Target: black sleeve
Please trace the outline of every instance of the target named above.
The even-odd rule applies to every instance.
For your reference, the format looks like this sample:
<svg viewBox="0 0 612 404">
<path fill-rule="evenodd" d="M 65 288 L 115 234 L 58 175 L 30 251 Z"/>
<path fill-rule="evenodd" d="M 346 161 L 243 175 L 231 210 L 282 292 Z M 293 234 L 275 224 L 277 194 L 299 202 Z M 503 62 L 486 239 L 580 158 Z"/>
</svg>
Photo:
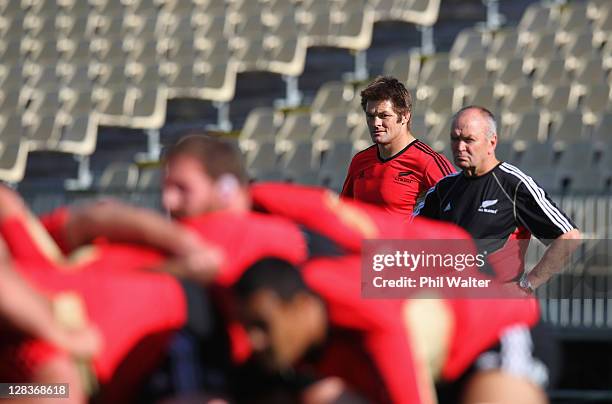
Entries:
<svg viewBox="0 0 612 404">
<path fill-rule="evenodd" d="M 517 188 L 515 197 L 516 215 L 518 221 L 524 226 L 537 238 L 546 243 L 547 240 L 553 240 L 577 227 L 566 214 L 559 209 L 544 190 L 540 187 L 530 178 L 526 181 L 522 181 Z"/>
<path fill-rule="evenodd" d="M 429 189 L 424 198 L 420 203 L 416 205 L 413 212 L 413 216 L 417 216 L 424 217 L 432 219 L 440 219 L 440 202 L 438 194 L 438 190 L 437 185 Z"/>
</svg>

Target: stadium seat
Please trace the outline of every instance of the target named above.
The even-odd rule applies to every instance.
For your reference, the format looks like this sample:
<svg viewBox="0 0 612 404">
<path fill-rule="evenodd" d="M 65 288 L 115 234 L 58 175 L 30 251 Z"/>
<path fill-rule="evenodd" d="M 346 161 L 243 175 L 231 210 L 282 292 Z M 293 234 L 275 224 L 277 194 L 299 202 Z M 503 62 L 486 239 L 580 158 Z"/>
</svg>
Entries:
<svg viewBox="0 0 612 404">
<path fill-rule="evenodd" d="M 590 141 L 583 141 L 568 143 L 559 160 L 557 180 L 562 184 L 567 184 L 569 190 L 573 192 L 584 192 L 601 191 L 603 177 L 597 160 L 596 149 Z"/>
<path fill-rule="evenodd" d="M 562 9 L 562 13 L 559 20 L 559 28 L 562 33 L 580 33 L 590 29 L 590 22 L 587 13 L 588 4 L 575 2 L 570 2 Z"/>
<path fill-rule="evenodd" d="M 496 32 L 489 48 L 487 56 L 487 69 L 494 71 L 499 70 L 505 63 L 505 61 L 520 57 L 521 57 L 521 53 L 519 43 L 519 33 L 514 29 L 509 29 Z"/>
<path fill-rule="evenodd" d="M 301 142 L 295 144 L 283 157 L 281 163 L 281 167 L 284 179 L 293 182 L 298 182 L 304 184 L 313 185 L 317 183 L 318 170 L 314 163 L 313 147 L 311 142 Z"/>
<path fill-rule="evenodd" d="M 327 187 L 337 192 L 341 191 L 343 184 L 351 159 L 354 154 L 353 146 L 351 142 L 336 142 L 324 155 L 322 161 L 318 179 L 319 184 Z"/>
<path fill-rule="evenodd" d="M 354 98 L 353 90 L 343 82 L 334 81 L 332 82 L 327 82 L 320 86 L 311 105 L 311 118 L 313 123 L 318 125 L 324 122 L 331 114 L 338 113 L 347 113 L 350 109 L 350 101 Z"/>
<path fill-rule="evenodd" d="M 601 84 L 606 83 L 610 84 L 607 77 L 607 73 L 602 66 L 602 60 L 599 58 L 593 58 L 595 59 L 590 59 L 583 62 L 581 67 L 578 67 L 575 74 L 574 81 L 575 84 L 587 87 L 593 85 Z"/>
<path fill-rule="evenodd" d="M 612 103 L 610 95 L 611 93 L 611 89 L 609 85 L 602 84 L 598 85 L 594 85 L 590 86 L 584 95 L 581 104 L 584 117 L 584 121 L 586 124 L 593 125 L 597 122 L 602 114 L 606 111 L 612 110 Z"/>
<path fill-rule="evenodd" d="M 612 112 L 606 112 L 602 117 L 593 135 L 594 140 L 602 141 L 610 143 L 612 140 Z"/>
<path fill-rule="evenodd" d="M 593 37 L 594 43 L 598 46 L 606 42 L 609 44 L 609 36 L 612 31 L 612 8 L 607 4 L 608 9 L 603 10 L 598 14 L 600 18 L 596 19 L 593 24 Z M 605 5 L 600 8 L 605 8 Z"/>
<path fill-rule="evenodd" d="M 489 80 L 489 72 L 487 69 L 485 59 L 472 59 L 465 61 L 463 69 L 456 72 L 456 83 L 468 86 L 478 86 L 486 84 Z"/>
<path fill-rule="evenodd" d="M 569 70 L 573 70 L 580 66 L 580 65 L 583 60 L 587 60 L 598 57 L 598 53 L 593 44 L 593 37 L 590 31 L 576 35 L 576 34 L 569 36 L 567 45 L 564 46 L 563 51 L 566 61 Z"/>
<path fill-rule="evenodd" d="M 554 59 L 559 56 L 559 50 L 556 41 L 556 33 L 554 32 L 550 32 L 532 33 L 532 39 L 526 47 L 523 59 L 524 59 L 524 70 L 529 72 L 535 69 L 535 68 L 544 64 L 549 60 Z"/>
<path fill-rule="evenodd" d="M 510 87 L 509 92 L 503 99 L 501 106 L 502 114 L 520 114 L 534 110 L 536 106 L 531 85 L 524 85 L 520 86 Z"/>
<path fill-rule="evenodd" d="M 541 100 L 541 106 L 548 112 L 555 112 L 562 113 L 567 110 L 571 110 L 576 108 L 575 99 L 572 95 L 572 87 L 568 85 L 560 85 L 558 86 L 548 87 Z"/>
<path fill-rule="evenodd" d="M 280 150 L 288 150 L 292 145 L 303 142 L 312 142 L 313 138 L 312 134 L 314 129 L 311 123 L 310 114 L 307 112 L 295 112 L 287 115 L 284 120 L 277 134 L 276 138 L 277 148 Z"/>
<path fill-rule="evenodd" d="M 456 71 L 463 70 L 470 61 L 475 60 L 481 60 L 485 58 L 487 54 L 487 46 L 486 39 L 482 32 L 475 29 L 463 29 L 456 38 L 450 51 L 449 60 L 450 58 L 450 69 Z"/>
<path fill-rule="evenodd" d="M 264 107 L 259 107 L 251 110 L 248 115 L 238 138 L 241 150 L 245 151 L 253 149 L 258 143 L 265 142 L 274 142 L 275 140 L 276 129 L 275 120 L 275 112 L 272 108 Z"/>
<path fill-rule="evenodd" d="M 552 120 L 552 125 L 550 135 L 550 139 L 553 143 L 553 148 L 557 151 L 562 150 L 566 150 L 569 144 L 586 140 L 585 131 L 583 127 L 582 114 L 578 111 L 567 111 L 558 114 L 558 117 Z"/>
<path fill-rule="evenodd" d="M 395 77 L 409 88 L 414 88 L 417 86 L 418 82 L 420 66 L 421 62 L 419 53 L 413 52 L 399 52 L 388 57 L 385 61 L 382 74 Z"/>
<path fill-rule="evenodd" d="M 544 126 L 539 112 L 528 112 L 528 113 L 515 116 L 511 122 L 502 122 L 502 132 L 506 134 L 505 137 L 515 142 L 515 148 L 519 151 L 525 150 L 530 145 L 544 141 L 545 135 L 543 127 Z"/>
<path fill-rule="evenodd" d="M 81 116 L 72 116 L 69 121 L 65 123 L 62 127 L 60 138 L 55 149 L 58 151 L 79 155 L 86 156 L 90 155 L 94 152 L 96 144 L 98 127 L 98 121 L 95 115 L 85 115 Z"/>
<path fill-rule="evenodd" d="M 452 80 L 449 68 L 449 59 L 447 54 L 437 54 L 424 60 L 419 77 L 419 87 L 425 89 L 430 86 L 441 87 L 447 85 L 452 85 Z"/>
<path fill-rule="evenodd" d="M 538 184 L 549 192 L 556 192 L 560 190 L 562 184 L 557 182 L 557 170 L 555 166 L 555 153 L 549 144 L 545 143 L 531 142 L 526 147 L 520 156 L 518 167 L 534 179 Z"/>
<path fill-rule="evenodd" d="M 355 150 L 363 150 L 373 144 L 371 138 L 367 124 L 364 122 L 359 122 L 352 130 L 350 136 L 351 141 L 353 142 L 353 146 Z M 414 129 L 412 129 L 414 135 L 415 134 Z"/>
<path fill-rule="evenodd" d="M 498 118 L 500 118 L 497 113 L 498 107 L 498 99 L 495 94 L 495 86 L 488 84 L 480 86 L 471 86 L 466 88 L 466 94 L 465 98 L 464 105 L 472 105 L 485 106 Z"/>
<path fill-rule="evenodd" d="M 111 162 L 104 170 L 97 184 L 98 190 L 103 191 L 118 191 L 131 190 L 135 189 L 138 183 L 138 178 L 139 174 L 138 169 L 134 164 L 130 163 L 116 162 Z"/>
<path fill-rule="evenodd" d="M 25 133 L 20 114 L 13 112 L 13 114 L 0 116 L 0 179 L 9 182 L 17 182 L 22 181 L 25 171 L 27 156 L 29 150 L 27 141 L 21 141 Z"/>
<path fill-rule="evenodd" d="M 350 139 L 351 131 L 348 122 L 348 114 L 340 112 L 329 116 L 324 120 L 322 124 L 315 129 L 312 138 L 315 150 L 326 150 L 332 147 L 332 143 L 343 142 L 350 142 L 351 138 Z"/>
<path fill-rule="evenodd" d="M 523 70 L 523 59 L 515 58 L 502 64 L 502 66 L 499 70 L 495 72 L 494 77 L 496 89 L 496 93 L 499 97 L 509 93 L 512 87 L 521 86 L 527 84 L 527 77 Z"/>
<path fill-rule="evenodd" d="M 150 168 L 141 171 L 139 175 L 138 180 L 137 189 L 143 191 L 159 191 L 161 186 L 162 178 L 162 171 L 157 168 Z"/>
<path fill-rule="evenodd" d="M 559 16 L 559 11 L 557 7 L 553 6 L 548 6 L 541 3 L 534 3 L 529 5 L 523 14 L 518 26 L 519 31 L 528 33 L 537 32 L 550 31 L 554 29 L 554 27 L 558 20 Z"/>
<path fill-rule="evenodd" d="M 447 87 L 433 87 L 431 95 L 426 101 L 426 124 L 431 125 L 435 125 L 455 111 L 459 109 L 460 101 L 455 98 L 455 91 L 454 87 L 449 86 Z"/>
<path fill-rule="evenodd" d="M 275 148 L 275 144 L 271 142 L 267 142 L 258 144 L 258 147 L 248 152 L 246 158 L 246 167 L 250 178 L 254 180 L 282 180 L 282 174 L 279 169 L 279 157 L 276 153 Z"/>
<path fill-rule="evenodd" d="M 539 98 L 551 94 L 557 86 L 570 84 L 569 74 L 565 68 L 565 64 L 566 60 L 562 58 L 556 58 L 536 67 L 533 78 L 534 95 Z"/>
<path fill-rule="evenodd" d="M 498 142 L 495 150 L 496 158 L 501 161 L 509 163 L 515 165 L 514 157 L 514 153 L 513 142 L 506 140 L 504 134 L 498 134 Z"/>
<path fill-rule="evenodd" d="M 428 132 L 426 122 L 425 115 L 421 114 L 413 114 L 411 118 L 411 131 L 414 136 L 418 138 L 423 138 L 427 137 Z M 370 136 L 368 131 L 368 140 L 371 145 L 371 141 Z"/>
</svg>

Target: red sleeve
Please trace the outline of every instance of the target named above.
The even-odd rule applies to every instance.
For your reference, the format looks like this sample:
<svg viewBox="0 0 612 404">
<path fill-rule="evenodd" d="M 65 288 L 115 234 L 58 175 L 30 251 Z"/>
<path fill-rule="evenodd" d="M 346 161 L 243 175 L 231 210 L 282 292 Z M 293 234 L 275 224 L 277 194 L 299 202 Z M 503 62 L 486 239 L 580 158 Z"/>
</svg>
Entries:
<svg viewBox="0 0 612 404">
<path fill-rule="evenodd" d="M 64 254 L 69 254 L 70 252 L 68 245 L 65 239 L 64 229 L 69 217 L 69 209 L 66 207 L 62 207 L 40 217 L 39 220 Z"/>
<path fill-rule="evenodd" d="M 41 267 L 56 266 L 55 259 L 60 259 L 59 255 L 55 258 L 54 254 L 62 255 L 56 246 L 48 246 L 48 249 L 44 249 L 41 245 L 33 236 L 24 218 L 15 216 L 6 219 L 0 222 L 0 234 L 6 243 L 12 257 L 16 261 Z"/>
<path fill-rule="evenodd" d="M 345 179 L 341 193 L 342 198 L 352 199 L 354 198 L 353 191 L 353 176 L 354 158 L 350 163 L 347 175 Z"/>
<path fill-rule="evenodd" d="M 397 326 L 366 335 L 365 344 L 384 383 L 393 403 L 404 404 L 418 403 L 427 404 L 434 402 L 430 390 L 426 390 L 431 386 L 425 383 L 429 380 L 419 381 L 419 377 L 428 377 L 426 368 L 419 369 L 416 365 L 407 333 L 401 327 Z"/>
<path fill-rule="evenodd" d="M 327 305 L 331 325 L 360 331 L 364 337 L 364 348 L 371 358 L 393 403 L 421 403 L 426 404 L 432 402 L 429 391 L 424 389 L 424 383 L 418 379 L 427 376 L 427 371 L 418 367 L 414 360 L 411 344 L 400 315 L 401 300 L 369 300 L 361 298 L 361 261 L 359 256 L 352 256 L 339 259 L 321 259 L 310 261 L 303 269 L 303 274 L 308 285 L 323 298 Z"/>
<path fill-rule="evenodd" d="M 223 250 L 225 257 L 225 262 L 215 280 L 216 283 L 222 286 L 230 286 L 239 279 L 244 271 L 258 260 L 267 257 L 277 257 L 297 265 L 303 262 L 307 256 L 307 245 L 301 232 L 295 224 L 283 218 L 253 213 L 239 214 L 228 212 L 220 212 L 195 218 L 187 219 L 183 223 L 194 230 L 207 241 L 212 242 Z"/>
<path fill-rule="evenodd" d="M 424 187 L 423 191 L 426 191 L 432 187 L 440 180 L 446 176 L 455 172 L 456 171 L 452 165 L 446 157 L 442 154 L 436 153 L 436 156 L 430 158 L 425 168 L 424 173 Z"/>
<path fill-rule="evenodd" d="M 379 207 L 357 201 L 341 199 L 327 189 L 282 183 L 260 183 L 251 187 L 251 194 L 255 207 L 275 215 L 285 217 L 333 240 L 344 248 L 352 252 L 360 252 L 363 239 L 386 238 L 401 238 L 405 225 L 398 221 L 396 216 L 391 215 Z"/>
</svg>

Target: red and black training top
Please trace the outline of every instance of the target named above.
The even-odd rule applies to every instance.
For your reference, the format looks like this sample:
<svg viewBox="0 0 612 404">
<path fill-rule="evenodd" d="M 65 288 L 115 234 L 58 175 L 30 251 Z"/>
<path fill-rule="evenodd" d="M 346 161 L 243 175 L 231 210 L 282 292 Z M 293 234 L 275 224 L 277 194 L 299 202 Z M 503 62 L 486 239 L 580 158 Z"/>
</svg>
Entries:
<svg viewBox="0 0 612 404">
<path fill-rule="evenodd" d="M 383 159 L 380 155 L 376 144 L 356 154 L 351 162 L 341 195 L 346 198 L 350 198 L 377 205 L 392 213 L 398 213 L 408 218 L 411 214 L 418 198 L 442 178 L 455 171 L 449 160 L 418 139 L 412 142 L 395 155 L 387 159 Z"/>
</svg>

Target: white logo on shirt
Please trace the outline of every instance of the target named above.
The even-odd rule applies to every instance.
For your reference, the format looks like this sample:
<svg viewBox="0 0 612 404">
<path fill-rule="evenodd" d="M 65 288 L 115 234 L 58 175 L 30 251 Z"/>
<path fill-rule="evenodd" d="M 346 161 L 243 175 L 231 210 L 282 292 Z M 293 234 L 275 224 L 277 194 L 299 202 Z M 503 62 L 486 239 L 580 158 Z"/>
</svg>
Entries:
<svg viewBox="0 0 612 404">
<path fill-rule="evenodd" d="M 443 212 L 447 212 L 451 210 L 452 206 L 451 208 L 451 203 L 449 202 L 444 209 Z"/>
<path fill-rule="evenodd" d="M 484 200 L 481 204 L 481 205 L 478 209 L 479 212 L 489 213 L 494 214 L 496 214 L 498 210 L 496 209 L 488 209 L 488 208 L 497 204 L 498 200 L 499 199 L 494 199 L 496 200 Z"/>
</svg>

